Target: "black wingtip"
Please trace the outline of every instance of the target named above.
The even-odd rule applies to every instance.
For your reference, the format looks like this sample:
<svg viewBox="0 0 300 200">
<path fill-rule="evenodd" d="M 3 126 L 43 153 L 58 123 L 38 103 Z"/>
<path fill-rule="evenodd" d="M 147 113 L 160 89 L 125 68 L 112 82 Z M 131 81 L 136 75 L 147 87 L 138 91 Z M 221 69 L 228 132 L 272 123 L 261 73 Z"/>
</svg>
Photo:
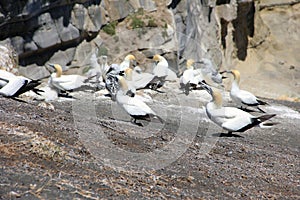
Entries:
<svg viewBox="0 0 300 200">
<path fill-rule="evenodd" d="M 259 104 L 260 105 L 270 105 L 266 102 L 258 99 L 257 101 Z"/>
<path fill-rule="evenodd" d="M 261 123 L 272 118 L 276 116 L 276 114 L 266 114 L 268 115 L 263 115 L 258 117 L 259 122 Z"/>
</svg>

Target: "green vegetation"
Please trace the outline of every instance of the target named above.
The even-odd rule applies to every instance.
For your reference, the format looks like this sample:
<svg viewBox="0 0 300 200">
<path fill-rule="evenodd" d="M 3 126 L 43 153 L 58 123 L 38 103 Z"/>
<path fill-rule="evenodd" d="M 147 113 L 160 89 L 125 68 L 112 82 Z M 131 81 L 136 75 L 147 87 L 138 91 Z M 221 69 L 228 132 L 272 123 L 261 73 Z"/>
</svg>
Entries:
<svg viewBox="0 0 300 200">
<path fill-rule="evenodd" d="M 148 22 L 147 27 L 157 27 L 158 26 L 154 19 L 152 18 L 150 18 Z"/>
<path fill-rule="evenodd" d="M 98 49 L 98 54 L 99 56 L 104 55 L 108 55 L 108 49 L 106 47 L 102 46 Z"/>
<path fill-rule="evenodd" d="M 138 16 L 133 15 L 131 18 L 132 22 L 131 20 L 131 24 L 130 24 L 133 29 L 140 28 L 144 27 L 145 25 L 144 21 L 137 17 Z"/>
<path fill-rule="evenodd" d="M 116 34 L 115 28 L 116 30 L 117 21 L 115 21 L 110 23 L 109 23 L 105 25 L 102 29 L 104 32 L 112 36 Z"/>
</svg>

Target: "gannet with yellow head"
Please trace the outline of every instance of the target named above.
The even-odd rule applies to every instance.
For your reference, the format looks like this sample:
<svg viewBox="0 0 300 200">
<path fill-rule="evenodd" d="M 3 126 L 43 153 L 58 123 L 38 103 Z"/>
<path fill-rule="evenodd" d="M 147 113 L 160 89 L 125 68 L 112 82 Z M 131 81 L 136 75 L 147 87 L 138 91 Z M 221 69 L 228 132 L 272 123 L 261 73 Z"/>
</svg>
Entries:
<svg viewBox="0 0 300 200">
<path fill-rule="evenodd" d="M 128 90 L 128 86 L 126 81 L 124 77 L 118 75 L 117 77 L 119 84 L 120 88 L 116 96 L 116 100 L 119 105 L 133 118 L 133 123 L 137 124 L 138 125 L 143 125 L 141 124 L 136 122 L 136 120 L 142 120 L 151 121 L 151 119 L 155 118 L 159 120 L 162 124 L 165 121 L 157 115 L 148 105 L 139 99 L 135 97 L 130 97 L 126 95 L 126 94 Z"/>
<path fill-rule="evenodd" d="M 194 65 L 194 60 L 192 59 L 188 59 L 186 63 L 186 70 L 185 70 L 180 78 L 180 88 L 183 89 L 184 92 L 187 96 L 189 93 L 191 84 L 192 85 L 194 85 L 195 81 L 194 70 L 193 63 Z M 197 86 L 197 83 L 196 84 Z"/>
<path fill-rule="evenodd" d="M 136 59 L 134 55 L 130 54 L 126 56 L 123 61 L 119 66 L 119 71 L 123 71 L 128 68 L 131 67 L 131 63 L 132 61 L 132 65 L 135 66 L 136 64 Z"/>
<path fill-rule="evenodd" d="M 261 105 L 266 105 L 267 103 L 258 99 L 255 95 L 249 92 L 244 90 L 240 90 L 239 86 L 240 78 L 240 72 L 237 70 L 232 70 L 227 72 L 230 73 L 233 75 L 234 79 L 231 86 L 230 95 L 232 99 L 236 104 L 242 108 L 243 108 L 243 104 L 245 106 L 254 106 L 260 110 L 261 112 L 265 112 L 258 107 L 256 106 Z"/>
<path fill-rule="evenodd" d="M 265 121 L 275 116 L 275 114 L 265 115 L 264 115 L 257 117 L 250 114 L 249 113 L 237 108 L 233 107 L 223 107 L 222 104 L 222 96 L 220 92 L 216 90 L 211 88 L 207 85 L 203 84 L 204 89 L 211 95 L 212 99 L 206 106 L 206 111 L 208 118 L 224 129 L 228 131 L 228 134 L 231 134 L 233 132 L 243 132 L 253 127 L 258 126 Z M 265 126 L 271 126 L 274 124 L 270 123 L 269 123 Z"/>
<path fill-rule="evenodd" d="M 63 75 L 62 72 L 62 67 L 58 64 L 49 64 L 49 66 L 55 69 L 55 72 L 51 74 L 51 75 L 48 82 L 49 86 L 59 90 L 59 92 L 64 91 L 69 91 L 80 87 L 85 84 L 84 83 L 87 78 L 83 76 L 79 75 Z"/>
<path fill-rule="evenodd" d="M 130 68 L 127 68 L 125 71 L 125 76 L 127 81 L 132 83 L 132 85 L 136 90 L 143 89 L 147 88 L 147 85 L 153 80 L 154 76 L 154 75 L 149 73 L 143 72 L 137 72 L 134 70 Z"/>
<path fill-rule="evenodd" d="M 159 78 L 166 78 L 168 74 L 168 69 L 169 65 L 167 61 L 163 56 L 157 54 L 153 56 L 153 60 L 158 63 L 156 65 L 153 70 L 154 77 L 155 76 Z"/>
<path fill-rule="evenodd" d="M 163 56 L 157 54 L 153 56 L 153 59 L 155 63 L 155 65 L 152 73 L 154 76 L 151 81 L 147 84 L 146 88 L 151 88 L 149 89 L 157 90 L 157 88 L 159 88 L 163 86 L 166 80 L 167 75 L 168 77 L 169 65 L 167 61 Z"/>
</svg>

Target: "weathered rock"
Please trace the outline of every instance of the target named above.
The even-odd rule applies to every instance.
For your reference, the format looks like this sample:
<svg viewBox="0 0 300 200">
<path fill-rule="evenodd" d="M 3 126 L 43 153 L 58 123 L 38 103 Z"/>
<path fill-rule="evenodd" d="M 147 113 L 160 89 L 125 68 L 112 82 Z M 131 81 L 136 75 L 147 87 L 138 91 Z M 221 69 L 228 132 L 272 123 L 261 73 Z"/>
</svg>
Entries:
<svg viewBox="0 0 300 200">
<path fill-rule="evenodd" d="M 104 0 L 105 2 L 105 8 L 108 12 L 109 17 L 111 21 L 115 21 L 116 20 L 125 18 L 129 13 L 134 11 L 133 7 L 130 5 L 129 1 L 125 0 L 121 0 L 115 1 Z"/>
<path fill-rule="evenodd" d="M 71 63 L 72 62 L 74 58 L 75 52 L 76 49 L 74 48 L 70 48 L 64 51 L 59 50 L 58 52 L 57 52 L 50 58 L 49 63 L 57 63 L 61 65 L 62 66 L 64 66 Z"/>
<path fill-rule="evenodd" d="M 16 53 L 11 46 L 8 46 L 0 45 L 0 69 L 7 70 L 5 71 L 15 72 L 15 70 L 18 66 L 18 58 Z"/>
<path fill-rule="evenodd" d="M 46 48 L 57 44 L 60 43 L 60 39 L 55 25 L 49 13 L 45 13 L 38 17 L 39 24 L 43 25 L 44 26 L 40 26 L 38 30 L 34 32 L 33 40 L 37 45 L 38 47 L 42 48 Z"/>
<path fill-rule="evenodd" d="M 34 64 L 24 67 L 19 67 L 18 72 L 19 70 L 19 74 L 31 79 L 35 80 L 42 79 L 49 76 L 50 74 L 50 73 L 46 68 L 42 66 L 38 66 Z"/>
<path fill-rule="evenodd" d="M 99 6 L 93 5 L 88 8 L 88 14 L 94 27 L 96 31 L 99 31 L 103 24 L 105 24 L 105 19 L 103 13 L 103 8 L 102 8 Z"/>
<path fill-rule="evenodd" d="M 134 9 L 135 10 L 139 10 L 137 9 L 142 8 L 147 11 L 155 11 L 156 9 L 156 5 L 154 1 L 152 0 L 129 0 L 130 4 Z"/>
</svg>

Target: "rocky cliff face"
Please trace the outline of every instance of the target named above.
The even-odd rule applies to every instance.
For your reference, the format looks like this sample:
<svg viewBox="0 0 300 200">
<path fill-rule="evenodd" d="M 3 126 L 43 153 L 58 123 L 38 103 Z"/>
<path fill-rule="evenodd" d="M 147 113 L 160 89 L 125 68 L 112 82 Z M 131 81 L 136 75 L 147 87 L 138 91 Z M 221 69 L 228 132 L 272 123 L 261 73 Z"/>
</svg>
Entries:
<svg viewBox="0 0 300 200">
<path fill-rule="evenodd" d="M 84 67 L 88 66 L 91 53 L 98 49 L 98 54 L 108 55 L 110 62 L 117 62 L 128 53 L 134 53 L 145 70 L 151 68 L 151 64 L 145 65 L 154 53 L 164 53 L 175 70 L 180 69 L 183 60 L 189 58 L 198 59 L 202 57 L 210 58 L 220 69 L 237 68 L 241 70 L 246 84 L 249 77 L 253 77 L 253 73 L 269 87 L 270 75 L 259 75 L 268 73 L 291 80 L 290 73 L 295 76 L 285 89 L 295 88 L 299 84 L 296 80 L 299 75 L 299 57 L 294 53 L 299 51 L 299 22 L 299 0 L 263 0 L 259 1 L 245 0 L 117 0 L 41 0 L 11 1 L 0 2 L 0 44 L 9 44 L 14 47 L 19 57 L 19 62 L 22 67 L 21 71 L 32 78 L 39 78 L 47 76 L 49 72 L 43 68 L 46 62 L 55 62 L 64 65 L 81 67 L 78 73 L 82 73 Z M 276 91 L 269 88 L 268 93 L 279 95 Z M 254 89 L 251 84 L 247 84 L 246 89 Z M 263 97 L 267 95 L 258 91 Z"/>
<path fill-rule="evenodd" d="M 101 28 L 109 22 L 123 19 L 131 13 L 142 7 L 146 10 L 151 11 L 155 9 L 155 2 L 151 0 L 122 0 L 118 1 L 104 0 L 43 0 L 37 1 L 33 0 L 21 1 L 10 1 L 0 2 L 0 25 L 1 29 L 0 36 L 1 44 L 9 44 L 13 46 L 19 56 L 20 66 L 28 66 L 33 69 L 37 66 L 43 66 L 47 61 L 60 63 L 63 65 L 71 64 L 75 60 L 81 60 L 82 56 L 76 57 L 78 55 L 83 55 L 94 47 L 76 48 L 83 43 L 99 43 L 100 38 L 97 38 Z M 42 77 L 46 72 L 40 74 Z"/>
</svg>

